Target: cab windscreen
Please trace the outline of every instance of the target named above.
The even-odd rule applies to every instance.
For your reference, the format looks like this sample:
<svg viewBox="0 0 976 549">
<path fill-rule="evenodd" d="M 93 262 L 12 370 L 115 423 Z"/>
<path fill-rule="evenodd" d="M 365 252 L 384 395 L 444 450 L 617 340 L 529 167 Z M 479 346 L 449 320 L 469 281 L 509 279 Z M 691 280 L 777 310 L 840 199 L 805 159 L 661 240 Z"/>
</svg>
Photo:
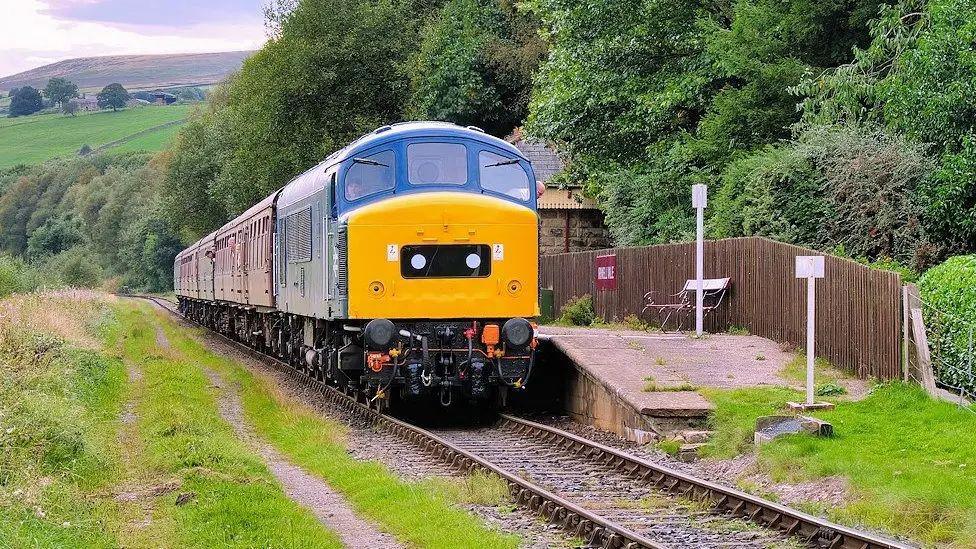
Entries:
<svg viewBox="0 0 976 549">
<path fill-rule="evenodd" d="M 489 245 L 479 244 L 465 244 L 461 245 L 409 245 L 402 247 L 400 255 L 401 269 L 402 278 L 447 278 L 486 277 L 490 275 L 491 269 L 491 251 Z"/>
</svg>

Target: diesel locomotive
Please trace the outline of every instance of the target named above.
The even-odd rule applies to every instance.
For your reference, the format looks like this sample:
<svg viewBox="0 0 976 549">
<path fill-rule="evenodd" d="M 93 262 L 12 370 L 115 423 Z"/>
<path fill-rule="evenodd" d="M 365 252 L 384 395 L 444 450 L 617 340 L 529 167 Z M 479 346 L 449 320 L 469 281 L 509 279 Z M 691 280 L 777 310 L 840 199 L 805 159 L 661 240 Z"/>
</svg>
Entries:
<svg viewBox="0 0 976 549">
<path fill-rule="evenodd" d="M 509 391 L 524 386 L 532 372 L 537 342 L 533 317 L 538 316 L 538 245 L 537 186 L 530 162 L 513 146 L 476 128 L 436 122 L 410 122 L 381 127 L 334 153 L 216 231 L 183 250 L 174 261 L 174 283 L 181 313 L 187 318 L 282 359 L 309 376 L 335 384 L 383 409 L 394 403 L 418 402 L 503 404 Z"/>
</svg>

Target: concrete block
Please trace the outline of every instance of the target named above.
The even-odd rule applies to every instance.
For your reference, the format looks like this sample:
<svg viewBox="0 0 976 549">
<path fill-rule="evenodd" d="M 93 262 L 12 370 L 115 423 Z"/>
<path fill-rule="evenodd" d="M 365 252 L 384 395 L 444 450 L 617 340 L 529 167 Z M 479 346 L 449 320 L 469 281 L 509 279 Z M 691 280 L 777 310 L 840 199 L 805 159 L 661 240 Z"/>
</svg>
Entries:
<svg viewBox="0 0 976 549">
<path fill-rule="evenodd" d="M 625 434 L 625 439 L 636 443 L 642 445 L 650 444 L 656 442 L 659 438 L 657 434 L 652 431 L 650 431 L 624 426 Z"/>
<path fill-rule="evenodd" d="M 714 433 L 713 431 L 701 430 L 686 430 L 679 433 L 680 436 L 686 443 L 693 444 L 707 443 L 711 438 Z"/>
<path fill-rule="evenodd" d="M 754 444 L 759 445 L 785 435 L 792 434 L 805 433 L 817 436 L 832 436 L 833 432 L 832 425 L 825 421 L 815 418 L 804 416 L 775 415 L 757 418 L 754 436 Z"/>
<path fill-rule="evenodd" d="M 788 409 L 794 412 L 812 410 L 831 410 L 834 408 L 834 404 L 827 402 L 815 402 L 811 404 L 792 402 L 788 402 L 787 405 Z"/>
<path fill-rule="evenodd" d="M 703 443 L 687 443 L 680 446 L 677 457 L 682 461 L 689 462 L 697 460 L 699 456 L 699 450 L 707 444 Z"/>
</svg>

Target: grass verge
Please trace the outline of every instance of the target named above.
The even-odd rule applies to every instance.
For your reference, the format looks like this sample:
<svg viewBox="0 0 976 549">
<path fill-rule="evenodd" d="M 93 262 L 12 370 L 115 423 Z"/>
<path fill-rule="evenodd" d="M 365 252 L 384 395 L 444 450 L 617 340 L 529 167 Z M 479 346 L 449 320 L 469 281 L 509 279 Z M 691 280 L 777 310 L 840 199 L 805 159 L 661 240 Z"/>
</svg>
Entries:
<svg viewBox="0 0 976 549">
<path fill-rule="evenodd" d="M 112 486 L 120 472 L 119 451 L 115 435 L 124 392 L 124 369 L 121 362 L 92 349 L 89 334 L 98 335 L 115 320 L 106 302 L 70 293 L 57 293 L 46 297 L 22 296 L 0 301 L 3 314 L 0 320 L 0 545 L 7 547 L 112 547 L 118 545 L 114 532 L 119 519 L 112 501 L 97 496 Z M 56 306 L 58 317 L 49 313 Z"/>
<path fill-rule="evenodd" d="M 849 481 L 849 494 L 844 505 L 816 508 L 834 520 L 847 524 L 868 526 L 914 539 L 927 546 L 976 547 L 976 422 L 976 414 L 952 404 L 931 399 L 919 388 L 898 382 L 878 386 L 865 399 L 854 402 L 838 402 L 836 409 L 812 414 L 833 424 L 836 435 L 830 439 L 799 435 L 783 437 L 761 447 L 758 456 L 759 468 L 775 481 L 794 483 L 828 477 L 841 477 Z M 706 390 L 701 391 L 717 406 L 712 422 L 716 435 L 706 454 L 717 457 L 727 457 L 748 450 L 756 417 L 776 413 L 786 401 L 803 397 L 799 392 L 783 388 L 757 388 L 728 391 Z"/>
<path fill-rule="evenodd" d="M 406 482 L 393 475 L 380 463 L 358 461 L 349 456 L 345 443 L 345 428 L 336 422 L 323 418 L 303 405 L 284 396 L 265 378 L 254 375 L 239 363 L 212 353 L 185 330 L 178 327 L 160 311 L 156 319 L 161 322 L 173 347 L 190 362 L 214 369 L 240 387 L 246 417 L 260 436 L 269 442 L 296 464 L 326 480 L 331 487 L 341 493 L 359 514 L 370 519 L 409 546 L 467 548 L 513 548 L 518 546 L 519 538 L 487 527 L 477 518 L 459 507 L 465 503 L 502 504 L 506 491 L 500 479 L 484 475 L 473 477 L 463 483 L 447 486 L 443 481 Z"/>
<path fill-rule="evenodd" d="M 321 526 L 311 513 L 287 497 L 261 460 L 239 441 L 232 429 L 218 414 L 216 402 L 208 381 L 200 367 L 180 354 L 159 348 L 151 315 L 144 305 L 137 308 L 126 304 L 119 311 L 121 323 L 124 328 L 122 347 L 124 359 L 138 367 L 143 375 L 143 388 L 137 402 L 138 430 L 143 453 L 135 464 L 149 472 L 147 476 L 177 489 L 150 488 L 147 492 L 161 494 L 154 497 L 152 519 L 148 528 L 175 547 L 343 547 L 338 537 Z"/>
</svg>

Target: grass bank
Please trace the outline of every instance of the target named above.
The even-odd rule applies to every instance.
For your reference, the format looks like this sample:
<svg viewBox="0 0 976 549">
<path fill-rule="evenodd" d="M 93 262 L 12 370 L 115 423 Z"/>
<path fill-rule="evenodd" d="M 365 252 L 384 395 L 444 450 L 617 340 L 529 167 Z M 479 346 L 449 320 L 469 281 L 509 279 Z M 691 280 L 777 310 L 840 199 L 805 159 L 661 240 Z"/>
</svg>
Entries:
<svg viewBox="0 0 976 549">
<path fill-rule="evenodd" d="M 172 346 L 190 362 L 216 370 L 239 387 L 247 419 L 259 434 L 296 464 L 326 480 L 331 487 L 343 494 L 357 512 L 373 521 L 409 546 L 440 548 L 513 548 L 518 546 L 519 538 L 487 527 L 477 518 L 460 507 L 464 503 L 499 504 L 506 500 L 507 491 L 499 479 L 482 475 L 470 478 L 463 483 L 436 481 L 413 483 L 401 480 L 379 463 L 358 461 L 349 456 L 345 442 L 345 427 L 323 417 L 277 391 L 269 381 L 253 374 L 237 362 L 212 353 L 185 329 L 176 326 L 164 313 L 157 312 L 157 319 L 163 326 Z"/>
<path fill-rule="evenodd" d="M 833 424 L 836 435 L 830 439 L 799 435 L 784 437 L 762 446 L 758 454 L 758 467 L 775 481 L 795 483 L 829 477 L 842 477 L 848 481 L 850 493 L 842 507 L 810 506 L 837 521 L 854 525 L 862 524 L 916 540 L 927 546 L 954 547 L 976 547 L 976 418 L 976 414 L 952 404 L 931 399 L 919 388 L 898 382 L 877 386 L 863 401 L 837 401 L 837 409 L 812 414 Z M 717 407 L 712 421 L 717 434 L 708 453 L 719 458 L 751 450 L 751 439 L 756 417 L 776 413 L 786 401 L 804 398 L 800 392 L 784 388 L 755 388 L 729 391 L 702 390 Z"/>
<path fill-rule="evenodd" d="M 98 341 L 115 321 L 110 303 L 87 292 L 61 292 L 40 296 L 21 296 L 0 301 L 0 414 L 0 538 L 7 547 L 117 547 L 118 514 L 113 500 L 99 495 L 109 491 L 122 474 L 116 431 L 124 393 L 125 374 L 122 362 L 103 353 Z"/>
<path fill-rule="evenodd" d="M 62 291 L 12 296 L 0 301 L 0 546 L 49 548 L 180 547 L 341 547 L 341 542 L 306 510 L 287 498 L 262 461 L 237 440 L 230 427 L 220 419 L 209 384 L 197 367 L 158 347 L 148 313 L 134 310 L 110 296 L 88 291 Z"/>
</svg>

